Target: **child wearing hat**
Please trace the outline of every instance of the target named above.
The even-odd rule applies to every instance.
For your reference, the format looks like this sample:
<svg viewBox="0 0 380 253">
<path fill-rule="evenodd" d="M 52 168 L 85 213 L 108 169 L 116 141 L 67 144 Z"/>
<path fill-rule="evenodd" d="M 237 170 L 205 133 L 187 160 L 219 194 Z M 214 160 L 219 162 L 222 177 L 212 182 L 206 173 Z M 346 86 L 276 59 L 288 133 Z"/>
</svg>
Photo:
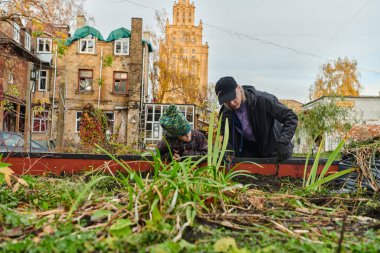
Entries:
<svg viewBox="0 0 380 253">
<path fill-rule="evenodd" d="M 174 160 L 178 160 L 182 157 L 187 156 L 203 156 L 207 154 L 207 141 L 204 135 L 200 132 L 196 130 L 192 130 L 188 122 L 183 114 L 179 111 L 175 105 L 170 105 L 164 113 L 159 120 L 160 124 L 164 131 L 164 139 L 157 143 L 157 148 L 160 152 L 162 160 L 170 160 L 170 150 Z"/>
</svg>

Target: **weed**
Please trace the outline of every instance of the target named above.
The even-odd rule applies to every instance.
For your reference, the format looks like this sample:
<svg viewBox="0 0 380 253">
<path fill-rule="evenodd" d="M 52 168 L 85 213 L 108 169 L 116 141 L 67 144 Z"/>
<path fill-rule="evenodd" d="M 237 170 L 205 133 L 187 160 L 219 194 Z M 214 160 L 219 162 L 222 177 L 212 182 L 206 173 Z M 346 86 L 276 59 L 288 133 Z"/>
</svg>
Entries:
<svg viewBox="0 0 380 253">
<path fill-rule="evenodd" d="M 323 145 L 324 147 L 324 138 L 322 138 L 318 151 L 311 169 L 309 173 L 308 172 L 308 165 L 310 154 L 310 152 L 308 153 L 304 169 L 303 186 L 306 190 L 320 190 L 322 185 L 336 179 L 337 178 L 351 172 L 356 169 L 353 168 L 338 172 L 328 176 L 325 176 L 328 170 L 343 146 L 346 140 L 342 140 L 335 149 L 330 156 L 327 161 L 320 173 L 318 177 L 317 176 L 319 161 Z M 308 174 L 308 178 L 307 175 Z"/>
</svg>

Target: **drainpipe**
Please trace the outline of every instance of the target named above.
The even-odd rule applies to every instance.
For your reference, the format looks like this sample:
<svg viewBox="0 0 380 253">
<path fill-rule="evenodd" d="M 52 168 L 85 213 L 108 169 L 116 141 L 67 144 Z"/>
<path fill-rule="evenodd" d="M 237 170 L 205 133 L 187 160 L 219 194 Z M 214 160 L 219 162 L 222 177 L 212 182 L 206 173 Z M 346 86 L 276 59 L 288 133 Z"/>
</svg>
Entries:
<svg viewBox="0 0 380 253">
<path fill-rule="evenodd" d="M 54 119 L 54 115 L 55 97 L 56 84 L 57 70 L 57 50 L 58 46 L 56 45 L 55 53 L 54 68 L 54 74 L 53 89 L 52 106 L 52 113 L 51 124 L 51 128 L 50 132 L 51 132 L 50 138 L 52 139 L 53 137 L 53 133 Z"/>
<path fill-rule="evenodd" d="M 102 78 L 102 71 L 103 55 L 103 48 L 101 48 L 100 64 L 99 82 L 101 82 Z M 100 100 L 101 88 L 101 84 L 98 83 L 99 88 L 98 99 L 98 104 L 97 108 L 99 109 L 100 105 Z"/>
</svg>

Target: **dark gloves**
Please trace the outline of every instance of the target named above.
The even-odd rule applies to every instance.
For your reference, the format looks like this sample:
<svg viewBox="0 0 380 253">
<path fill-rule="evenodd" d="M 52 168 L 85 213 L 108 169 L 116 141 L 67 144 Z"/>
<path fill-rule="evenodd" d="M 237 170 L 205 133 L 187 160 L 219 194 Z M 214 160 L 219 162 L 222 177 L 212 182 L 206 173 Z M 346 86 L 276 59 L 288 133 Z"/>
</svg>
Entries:
<svg viewBox="0 0 380 253">
<path fill-rule="evenodd" d="M 287 159 L 289 155 L 289 153 L 288 146 L 282 143 L 277 143 L 277 162 L 280 162 Z"/>
</svg>

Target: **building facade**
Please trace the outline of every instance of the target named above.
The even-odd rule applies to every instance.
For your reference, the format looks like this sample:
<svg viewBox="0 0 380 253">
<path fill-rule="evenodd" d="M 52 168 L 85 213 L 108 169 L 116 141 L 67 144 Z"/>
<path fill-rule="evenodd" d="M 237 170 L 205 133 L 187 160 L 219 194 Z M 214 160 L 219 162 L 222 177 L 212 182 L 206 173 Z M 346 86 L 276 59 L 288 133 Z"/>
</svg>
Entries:
<svg viewBox="0 0 380 253">
<path fill-rule="evenodd" d="M 350 118 L 349 120 L 352 125 L 352 129 L 347 133 L 348 138 L 353 141 L 371 138 L 376 136 L 380 136 L 380 96 L 345 96 L 333 98 L 335 102 L 338 106 L 350 108 Z M 307 153 L 308 151 L 307 135 L 303 129 L 299 127 L 297 135 L 294 140 L 295 147 L 294 150 L 295 153 Z M 334 150 L 342 139 L 342 135 L 337 133 L 325 135 L 325 142 L 324 151 L 330 151 Z M 312 101 L 302 106 L 302 111 L 306 111 L 312 108 L 319 103 L 330 102 L 332 97 L 324 96 L 320 98 Z"/>
<path fill-rule="evenodd" d="M 47 142 L 50 138 L 49 126 L 50 122 L 50 103 L 49 93 L 52 75 L 52 67 L 53 48 L 56 44 L 53 38 L 55 33 L 63 35 L 68 33 L 68 26 L 46 25 L 43 27 L 44 31 L 36 31 L 32 25 L 28 23 L 24 25 L 21 19 L 15 18 L 16 19 L 0 22 L 0 98 L 1 102 L 0 113 L 0 130 L 5 131 L 23 133 L 25 142 L 25 150 L 28 150 L 28 144 L 31 139 L 41 142 Z"/>
<path fill-rule="evenodd" d="M 279 99 L 280 102 L 286 106 L 291 109 L 297 114 L 301 112 L 302 110 L 303 103 L 302 105 L 302 103 L 295 100 L 283 99 Z"/>
<path fill-rule="evenodd" d="M 58 144 L 58 151 L 63 149 L 64 144 L 72 142 L 78 143 L 79 139 L 78 133 L 83 107 L 89 103 L 106 113 L 109 125 L 108 135 L 117 131 L 119 141 L 136 148 L 141 141 L 139 136 L 141 113 L 144 101 L 147 97 L 147 83 L 149 60 L 148 54 L 153 50 L 148 41 L 142 39 L 142 19 L 133 17 L 131 31 L 123 27 L 111 32 L 106 40 L 94 27 L 86 26 L 85 16 L 79 15 L 77 19 L 77 29 L 72 37 L 69 36 L 69 27 L 45 24 L 42 29 L 23 24 L 20 19 L 15 19 L 10 22 L 0 22 L 0 98 L 1 102 L 0 113 L 0 131 L 20 132 L 25 135 L 25 140 L 33 139 L 46 145 L 55 140 Z M 66 40 L 66 45 L 62 42 Z"/>
<path fill-rule="evenodd" d="M 54 114 L 53 127 L 60 148 L 66 143 L 77 143 L 79 139 L 79 130 L 83 107 L 87 104 L 91 104 L 96 108 L 105 112 L 108 120 L 108 127 L 107 134 L 117 133 L 118 141 L 137 148 L 139 140 L 139 125 L 140 113 L 143 105 L 144 91 L 144 78 L 147 74 L 149 62 L 143 60 L 151 49 L 147 42 L 142 42 L 142 19 L 133 17 L 131 31 L 122 27 L 111 32 L 107 39 L 103 38 L 100 32 L 91 26 L 87 26 L 83 16 L 78 16 L 77 28 L 73 36 L 66 41 L 67 48 L 63 57 L 57 59 L 57 78 L 58 82 L 54 97 L 58 103 Z"/>
<path fill-rule="evenodd" d="M 203 44 L 202 40 L 203 34 L 202 20 L 198 25 L 194 25 L 195 5 L 188 0 L 181 0 L 174 3 L 173 10 L 173 24 L 170 24 L 168 20 L 165 27 L 165 40 L 160 46 L 160 59 L 166 64 L 166 68 L 171 68 L 168 70 L 160 69 L 160 76 L 162 83 L 166 82 L 168 84 L 160 86 L 161 98 L 163 103 L 194 103 L 194 97 L 199 95 L 199 100 L 207 99 L 208 75 L 208 44 Z"/>
</svg>

